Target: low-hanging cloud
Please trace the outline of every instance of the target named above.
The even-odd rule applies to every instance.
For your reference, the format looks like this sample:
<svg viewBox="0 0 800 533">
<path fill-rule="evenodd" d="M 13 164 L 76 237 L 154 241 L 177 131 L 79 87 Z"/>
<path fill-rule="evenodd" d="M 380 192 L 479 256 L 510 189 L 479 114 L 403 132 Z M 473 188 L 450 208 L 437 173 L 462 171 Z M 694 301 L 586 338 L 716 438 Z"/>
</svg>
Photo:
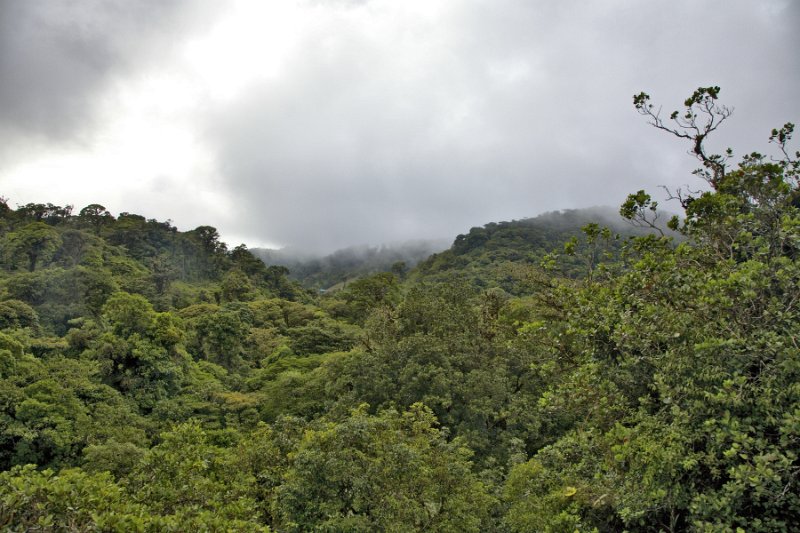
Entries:
<svg viewBox="0 0 800 533">
<path fill-rule="evenodd" d="M 545 210 L 621 201 L 628 191 L 665 184 L 674 186 L 690 179 L 683 173 L 694 164 L 682 154 L 687 147 L 652 134 L 632 109 L 630 95 L 643 88 L 676 107 L 697 84 L 722 83 L 724 96 L 748 109 L 729 138 L 752 141 L 748 128 L 757 122 L 756 140 L 764 140 L 777 115 L 797 115 L 797 105 L 786 98 L 799 81 L 785 39 L 794 39 L 788 20 L 789 5 L 772 1 L 758 9 L 748 2 L 656 2 L 646 8 L 632 8 L 616 1 L 590 5 L 566 1 L 552 6 L 519 1 L 434 3 L 442 9 L 428 18 L 404 15 L 388 2 L 376 2 L 343 9 L 365 11 L 359 16 L 341 15 L 341 6 L 300 45 L 280 78 L 254 86 L 247 96 L 208 121 L 212 145 L 218 148 L 220 168 L 246 216 L 242 233 L 269 235 L 279 242 L 311 247 L 336 248 L 347 244 L 453 234 L 487 221 L 532 215 Z M 760 80 L 782 79 L 769 102 L 751 77 L 756 71 Z M 391 13 L 393 22 L 375 31 Z M 758 113 L 773 121 L 769 125 L 760 123 Z"/>
</svg>

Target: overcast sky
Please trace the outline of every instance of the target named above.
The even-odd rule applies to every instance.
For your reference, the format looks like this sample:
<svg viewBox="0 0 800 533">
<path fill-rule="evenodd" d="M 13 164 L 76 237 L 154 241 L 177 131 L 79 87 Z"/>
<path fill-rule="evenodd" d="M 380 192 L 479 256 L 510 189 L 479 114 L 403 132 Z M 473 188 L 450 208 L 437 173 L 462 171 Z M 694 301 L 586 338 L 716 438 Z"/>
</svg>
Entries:
<svg viewBox="0 0 800 533">
<path fill-rule="evenodd" d="M 687 145 L 647 126 L 632 106 L 632 94 L 645 90 L 669 113 L 699 85 L 721 85 L 721 99 L 736 111 L 711 145 L 719 150 L 730 145 L 737 154 L 767 149 L 770 128 L 800 120 L 799 0 L 607 0 L 594 2 L 529 0 L 82 0 L 0 0 L 0 193 L 13 205 L 41 201 L 80 207 L 100 202 L 115 214 L 126 211 L 172 222 L 184 231 L 205 224 L 217 226 L 226 242 L 330 250 L 348 245 L 385 243 L 424 237 L 451 237 L 488 222 L 523 218 L 554 209 L 620 204 L 628 193 L 644 188 L 663 198 L 658 186 L 695 185 Z"/>
</svg>

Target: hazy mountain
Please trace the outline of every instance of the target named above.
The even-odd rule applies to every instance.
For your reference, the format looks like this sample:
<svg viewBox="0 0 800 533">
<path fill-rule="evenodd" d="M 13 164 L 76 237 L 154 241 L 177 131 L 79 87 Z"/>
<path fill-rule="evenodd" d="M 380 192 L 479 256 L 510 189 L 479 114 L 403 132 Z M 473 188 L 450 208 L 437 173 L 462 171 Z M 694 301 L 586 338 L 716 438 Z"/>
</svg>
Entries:
<svg viewBox="0 0 800 533">
<path fill-rule="evenodd" d="M 618 210 L 610 207 L 592 207 L 548 212 L 535 217 L 518 220 L 489 223 L 480 227 L 473 227 L 465 234 L 458 235 L 449 249 L 433 255 L 418 264 L 411 277 L 418 281 L 439 282 L 455 278 L 466 280 L 479 287 L 499 286 L 512 293 L 518 290 L 509 265 L 516 264 L 539 265 L 547 254 L 557 253 L 560 273 L 569 277 L 580 277 L 585 275 L 585 258 L 582 253 L 584 235 L 580 228 L 591 223 L 611 229 L 611 238 L 591 253 L 600 253 L 600 248 L 604 247 L 612 254 L 616 253 L 626 237 L 654 232 L 653 229 L 636 227 L 620 216 Z M 565 243 L 573 238 L 578 240 L 578 254 L 572 256 L 563 254 Z M 661 215 L 659 222 L 668 220 L 669 216 Z"/>
<path fill-rule="evenodd" d="M 290 277 L 299 281 L 309 288 L 325 289 L 353 278 L 370 274 L 394 269 L 400 273 L 407 271 L 432 254 L 447 249 L 449 242 L 441 240 L 419 240 L 375 246 L 364 245 L 345 248 L 326 255 L 321 255 L 306 251 L 288 248 L 276 249 L 253 248 L 249 251 L 269 265 L 283 266 L 289 269 Z"/>
</svg>

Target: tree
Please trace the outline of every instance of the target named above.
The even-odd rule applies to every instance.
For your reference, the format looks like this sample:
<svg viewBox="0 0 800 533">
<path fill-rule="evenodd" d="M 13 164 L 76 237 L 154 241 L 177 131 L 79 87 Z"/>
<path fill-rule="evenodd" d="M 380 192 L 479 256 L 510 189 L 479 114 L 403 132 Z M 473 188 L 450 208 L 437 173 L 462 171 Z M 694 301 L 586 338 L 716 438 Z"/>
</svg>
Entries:
<svg viewBox="0 0 800 533">
<path fill-rule="evenodd" d="M 199 274 L 203 277 L 217 278 L 223 271 L 229 260 L 227 256 L 227 245 L 220 240 L 220 236 L 216 228 L 209 226 L 200 226 L 185 234 L 183 241 L 187 247 L 184 257 L 197 265 L 193 268 L 187 270 L 186 274 Z"/>
<path fill-rule="evenodd" d="M 101 227 L 114 221 L 114 218 L 108 210 L 103 206 L 99 204 L 90 204 L 81 209 L 78 215 L 79 220 L 88 224 L 94 228 L 97 233 Z"/>
<path fill-rule="evenodd" d="M 267 532 L 266 528 L 251 520 L 246 498 L 241 498 L 228 504 L 210 500 L 207 506 L 198 503 L 198 492 L 190 494 L 196 498 L 178 502 L 169 501 L 174 494 L 159 484 L 171 479 L 168 473 L 170 465 L 164 465 L 164 471 L 158 471 L 159 477 L 137 487 L 149 497 L 144 501 L 135 501 L 140 494 L 131 492 L 123 483 L 116 483 L 109 473 L 87 473 L 78 468 L 66 469 L 57 472 L 47 469 L 39 472 L 32 464 L 0 473 L 0 525 L 9 530 L 42 531 L 150 531 L 177 532 L 190 530 L 217 531 Z M 229 486 L 222 482 L 209 497 L 228 493 L 239 488 Z M 183 489 L 208 490 L 209 486 L 198 483 L 189 485 Z M 187 476 L 187 483 L 198 482 L 197 476 Z M 191 467 L 177 473 L 184 475 L 191 473 Z M 201 461 L 191 466 L 202 466 Z"/>
<path fill-rule="evenodd" d="M 60 223 L 66 220 L 70 217 L 72 210 L 72 206 L 68 205 L 63 207 L 49 203 L 45 204 L 37 203 L 31 203 L 18 207 L 16 214 L 24 218 L 32 218 L 37 222 L 41 221 L 53 225 Z"/>
<path fill-rule="evenodd" d="M 254 292 L 254 288 L 247 274 L 238 268 L 229 271 L 223 277 L 221 282 L 222 296 L 223 301 L 228 302 L 253 300 L 255 296 Z"/>
<path fill-rule="evenodd" d="M 263 278 L 266 274 L 266 264 L 251 253 L 243 243 L 231 250 L 230 257 L 233 262 L 240 270 L 248 275 Z"/>
<path fill-rule="evenodd" d="M 11 299 L 0 302 L 0 328 L 4 329 L 23 328 L 30 328 L 34 330 L 38 329 L 39 325 L 39 319 L 34 309 L 24 302 L 14 299 Z"/>
<path fill-rule="evenodd" d="M 196 360 L 203 360 L 212 362 L 230 370 L 242 368 L 245 363 L 242 357 L 243 353 L 243 344 L 249 332 L 249 323 L 242 317 L 248 313 L 242 308 L 236 308 L 230 304 L 223 307 L 206 304 L 200 304 L 183 309 L 180 315 L 184 317 L 188 336 L 187 347 Z"/>
<path fill-rule="evenodd" d="M 62 531 L 87 531 L 99 529 L 136 528 L 136 517 L 142 510 L 125 503 L 129 500 L 120 486 L 116 485 L 109 474 L 87 474 L 77 469 L 65 469 L 56 474 L 51 470 L 38 471 L 33 464 L 0 473 L 0 524 L 5 527 L 29 531 L 39 530 Z"/>
<path fill-rule="evenodd" d="M 55 254 L 61 244 L 61 239 L 58 231 L 42 222 L 33 222 L 6 236 L 5 251 L 11 265 L 15 267 L 19 259 L 23 257 L 27 259 L 27 268 L 32 273 L 40 263 L 49 259 Z"/>
<path fill-rule="evenodd" d="M 363 323 L 370 312 L 382 306 L 392 306 L 397 303 L 399 296 L 398 278 L 392 273 L 383 272 L 357 279 L 348 285 L 340 297 L 347 302 L 347 318 L 356 323 Z"/>
<path fill-rule="evenodd" d="M 177 394 L 184 379 L 189 358 L 183 345 L 184 334 L 180 320 L 169 312 L 159 313 L 154 311 L 151 304 L 142 296 L 119 292 L 111 297 L 103 308 L 102 318 L 109 326 L 110 331 L 106 331 L 88 340 L 85 355 L 99 362 L 101 374 L 105 382 L 134 399 L 144 411 L 150 411 L 160 402 Z"/>
<path fill-rule="evenodd" d="M 643 92 L 634 96 L 634 105 L 639 113 L 649 118 L 649 123 L 658 129 L 690 142 L 691 152 L 704 166 L 693 173 L 711 185 L 711 190 L 697 193 L 683 193 L 680 189 L 670 196 L 680 202 L 686 213 L 682 229 L 688 236 L 705 242 L 722 258 L 748 259 L 758 252 L 774 256 L 796 253 L 797 245 L 793 243 L 784 229 L 786 213 L 795 214 L 792 209 L 798 198 L 798 169 L 800 165 L 800 151 L 792 156 L 787 147 L 795 127 L 789 122 L 779 129 L 773 129 L 769 141 L 779 146 L 781 158 L 771 160 L 757 152 L 746 155 L 735 170 L 731 171 L 728 163 L 734 153 L 729 147 L 724 155 L 707 153 L 705 144 L 708 138 L 732 113 L 732 109 L 718 103 L 720 87 L 699 87 L 684 103 L 684 112 L 675 111 L 670 114 L 671 125 L 663 120 L 650 102 L 650 96 Z M 653 226 L 647 219 L 646 211 L 656 214 L 656 205 L 643 190 L 629 196 L 621 210 L 622 216 Z M 675 218 L 669 225 L 674 229 L 679 229 L 679 221 Z"/>
<path fill-rule="evenodd" d="M 232 447 L 222 447 L 215 444 L 208 434 L 197 424 L 188 422 L 162 434 L 160 444 L 150 449 L 128 478 L 127 484 L 136 501 L 159 515 L 174 516 L 182 521 L 196 520 L 210 515 L 227 525 L 213 530 L 259 530 L 256 502 L 254 498 L 255 480 L 246 469 Z"/>
<path fill-rule="evenodd" d="M 220 240 L 220 236 L 216 228 L 209 226 L 200 226 L 189 232 L 189 233 L 197 239 L 205 252 L 212 255 L 226 252 L 228 247 Z"/>
<path fill-rule="evenodd" d="M 481 531 L 488 523 L 489 509 L 493 502 L 485 487 L 470 469 L 469 452 L 459 440 L 448 442 L 443 432 L 437 429 L 435 418 L 427 408 L 417 403 L 406 412 L 386 411 L 376 416 L 367 415 L 365 406 L 355 410 L 342 423 L 320 422 L 302 431 L 289 430 L 264 428 L 244 448 L 269 506 L 273 526 L 277 529 L 347 531 Z"/>
<path fill-rule="evenodd" d="M 727 168 L 730 151 L 724 156 L 708 154 L 703 142 L 731 112 L 716 102 L 719 88 L 699 88 L 685 103 L 686 113 L 670 115 L 676 126 L 663 123 L 644 92 L 633 99 L 636 107 L 657 128 L 688 140 L 703 166 L 697 173 L 711 189 L 676 197 L 687 211 L 680 228 L 688 239 L 676 246 L 667 239 L 650 236 L 631 241 L 627 253 L 630 269 L 598 286 L 560 293 L 563 307 L 570 310 L 561 324 L 542 323 L 541 345 L 553 347 L 552 365 L 562 365 L 537 407 L 563 421 L 556 440 L 513 468 L 506 482 L 507 524 L 513 531 L 582 529 L 656 531 L 784 531 L 800 522 L 799 470 L 800 406 L 798 347 L 791 339 L 800 337 L 800 266 L 797 262 L 797 244 L 800 238 L 800 210 L 793 204 L 797 194 L 796 161 L 786 147 L 793 129 L 791 123 L 771 134 L 784 157 L 773 161 L 760 154 L 746 155 L 735 169 Z M 630 196 L 622 210 L 634 215 L 651 207 L 649 196 L 641 192 Z"/>
<path fill-rule="evenodd" d="M 732 154 L 731 148 L 726 151 L 726 155 L 708 154 L 704 144 L 709 134 L 717 130 L 722 123 L 732 115 L 733 110 L 717 102 L 720 88 L 714 87 L 700 87 L 685 101 L 683 111 L 673 111 L 669 118 L 670 122 L 665 122 L 660 115 L 661 109 L 655 110 L 648 94 L 642 92 L 634 96 L 634 105 L 638 112 L 649 119 L 649 123 L 658 129 L 669 133 L 679 138 L 689 140 L 692 145 L 691 153 L 704 165 L 694 173 L 703 178 L 716 190 L 725 173 L 727 160 Z"/>
<path fill-rule="evenodd" d="M 0 336 L 0 352 L 6 350 L 12 353 L 11 364 L 7 371 L 0 367 L 0 443 L 0 469 L 20 464 L 34 463 L 44 467 L 56 467 L 76 464 L 84 447 L 90 442 L 102 443 L 112 436 L 119 442 L 128 442 L 141 445 L 144 440 L 143 421 L 133 412 L 131 403 L 111 388 L 98 382 L 96 366 L 92 362 L 66 358 L 62 354 L 49 355 L 44 360 L 25 353 L 22 346 L 6 336 Z"/>
</svg>

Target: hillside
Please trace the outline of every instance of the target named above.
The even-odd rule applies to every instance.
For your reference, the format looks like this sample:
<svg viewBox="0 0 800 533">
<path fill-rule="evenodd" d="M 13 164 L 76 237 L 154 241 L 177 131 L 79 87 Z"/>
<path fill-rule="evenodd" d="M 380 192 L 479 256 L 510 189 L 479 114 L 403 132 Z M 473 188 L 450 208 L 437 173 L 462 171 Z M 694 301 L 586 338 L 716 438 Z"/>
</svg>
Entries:
<svg viewBox="0 0 800 533">
<path fill-rule="evenodd" d="M 671 223 L 681 239 L 650 232 L 617 240 L 602 212 L 571 211 L 474 228 L 404 277 L 388 271 L 363 275 L 332 295 L 305 290 L 280 266 L 267 266 L 243 246 L 229 250 L 209 225 L 183 233 L 168 224 L 124 212 L 116 217 L 95 203 L 74 214 L 68 205 L 0 206 L 0 526 L 11 531 L 642 531 L 792 531 L 800 520 L 800 210 L 797 204 L 800 163 L 785 148 L 794 127 L 789 123 L 771 136 L 787 157 L 777 160 L 751 153 L 736 167 L 699 149 L 707 190 L 682 201 L 686 216 Z M 623 210 L 629 218 L 652 221 L 652 198 L 641 192 L 630 195 Z M 701 117 L 715 109 L 716 89 L 700 88 L 685 105 Z"/>
<path fill-rule="evenodd" d="M 451 247 L 422 261 L 410 275 L 415 281 L 438 282 L 455 279 L 460 279 L 478 288 L 499 287 L 512 294 L 521 294 L 525 289 L 519 284 L 519 266 L 538 267 L 547 262 L 561 276 L 573 278 L 585 277 L 588 273 L 587 257 L 597 264 L 603 259 L 607 265 L 611 258 L 618 259 L 624 243 L 629 238 L 654 233 L 653 229 L 637 227 L 621 217 L 618 209 L 595 207 L 550 212 L 531 218 L 506 222 L 489 223 L 481 227 L 474 227 L 468 233 L 457 236 Z M 594 224 L 598 229 L 607 228 L 611 231 L 607 236 L 598 235 L 596 241 L 590 244 L 582 228 Z M 565 245 L 575 240 L 575 249 L 565 254 Z M 662 228 L 675 238 L 681 238 L 678 234 Z"/>
</svg>

